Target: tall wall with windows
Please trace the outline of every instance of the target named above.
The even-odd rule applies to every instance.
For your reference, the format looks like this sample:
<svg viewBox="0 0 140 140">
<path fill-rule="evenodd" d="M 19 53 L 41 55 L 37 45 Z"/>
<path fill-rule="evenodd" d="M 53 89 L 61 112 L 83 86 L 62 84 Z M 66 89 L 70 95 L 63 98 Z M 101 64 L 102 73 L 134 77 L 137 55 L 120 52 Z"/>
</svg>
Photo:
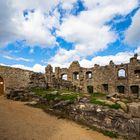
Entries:
<svg viewBox="0 0 140 140">
<path fill-rule="evenodd" d="M 59 84 L 62 83 L 69 82 L 71 86 L 71 88 L 77 91 L 88 93 L 98 92 L 111 93 L 109 94 L 116 92 L 120 94 L 129 95 L 140 96 L 140 61 L 136 53 L 131 59 L 130 57 L 130 62 L 126 64 L 115 65 L 112 60 L 108 65 L 104 66 L 100 66 L 96 64 L 91 68 L 87 68 L 81 67 L 78 61 L 73 61 L 69 67 L 70 68 L 63 68 L 57 67 L 55 68 L 55 72 L 52 71 L 52 68 L 49 64 L 46 68 L 46 76 L 51 87 L 53 84 L 52 79 L 56 80 L 55 81 L 59 79 Z"/>
</svg>

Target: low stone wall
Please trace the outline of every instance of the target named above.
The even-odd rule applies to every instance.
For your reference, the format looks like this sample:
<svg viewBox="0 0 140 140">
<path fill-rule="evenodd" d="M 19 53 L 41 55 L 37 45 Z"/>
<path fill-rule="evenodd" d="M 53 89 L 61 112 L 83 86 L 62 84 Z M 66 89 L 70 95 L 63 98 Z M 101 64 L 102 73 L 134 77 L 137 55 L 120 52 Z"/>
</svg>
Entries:
<svg viewBox="0 0 140 140">
<path fill-rule="evenodd" d="M 4 92 L 5 94 L 9 92 L 11 91 L 9 90 L 18 89 L 23 89 L 37 87 L 45 88 L 46 87 L 46 83 L 44 74 L 40 73 L 36 73 L 32 71 L 25 70 L 17 68 L 15 68 L 4 66 L 0 66 L 0 77 L 3 79 L 4 83 Z"/>
</svg>

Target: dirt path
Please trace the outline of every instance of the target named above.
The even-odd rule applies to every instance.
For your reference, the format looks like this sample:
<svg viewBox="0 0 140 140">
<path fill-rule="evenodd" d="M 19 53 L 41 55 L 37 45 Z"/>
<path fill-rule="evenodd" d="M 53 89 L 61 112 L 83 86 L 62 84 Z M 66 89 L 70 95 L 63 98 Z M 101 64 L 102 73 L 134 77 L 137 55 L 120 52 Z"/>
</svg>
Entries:
<svg viewBox="0 0 140 140">
<path fill-rule="evenodd" d="M 58 119 L 55 117 L 45 113 L 40 109 L 29 107 L 20 102 L 16 102 L 4 99 L 1 95 L 0 100 L 0 140 L 112 140 L 112 139 L 92 130 L 88 130 L 87 127 L 83 128 L 79 125 L 78 125 L 73 122 L 66 120 Z"/>
</svg>

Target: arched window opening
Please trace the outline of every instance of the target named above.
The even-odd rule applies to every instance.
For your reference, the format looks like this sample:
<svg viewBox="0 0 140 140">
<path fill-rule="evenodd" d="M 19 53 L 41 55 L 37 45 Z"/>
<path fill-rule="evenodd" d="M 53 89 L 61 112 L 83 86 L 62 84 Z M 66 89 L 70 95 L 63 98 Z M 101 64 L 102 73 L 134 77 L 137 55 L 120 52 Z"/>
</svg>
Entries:
<svg viewBox="0 0 140 140">
<path fill-rule="evenodd" d="M 61 79 L 63 80 L 67 80 L 67 74 L 62 74 Z"/>
<path fill-rule="evenodd" d="M 75 80 L 79 80 L 79 73 L 78 72 L 74 72 L 73 75 L 73 79 Z"/>
<path fill-rule="evenodd" d="M 127 77 L 126 76 L 126 71 L 123 69 L 119 69 L 118 72 L 118 77 L 123 78 Z"/>
<path fill-rule="evenodd" d="M 86 78 L 88 79 L 92 79 L 92 72 L 86 72 Z"/>
<path fill-rule="evenodd" d="M 0 77 L 0 95 L 3 95 L 4 93 L 4 81 L 2 77 Z"/>
<path fill-rule="evenodd" d="M 125 87 L 121 85 L 119 86 L 117 86 L 118 93 L 123 93 L 124 95 L 125 91 Z"/>
</svg>

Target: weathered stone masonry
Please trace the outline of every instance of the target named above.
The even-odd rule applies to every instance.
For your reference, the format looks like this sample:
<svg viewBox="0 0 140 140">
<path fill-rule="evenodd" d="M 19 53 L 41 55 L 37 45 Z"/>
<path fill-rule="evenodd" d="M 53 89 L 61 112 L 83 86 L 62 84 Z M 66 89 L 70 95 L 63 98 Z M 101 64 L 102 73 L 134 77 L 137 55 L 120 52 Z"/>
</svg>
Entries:
<svg viewBox="0 0 140 140">
<path fill-rule="evenodd" d="M 41 73 L 36 73 L 31 71 L 8 67 L 4 66 L 0 66 L 0 91 L 5 91 L 5 93 L 9 91 L 11 89 L 35 87 L 49 87 L 72 90 L 82 92 L 88 93 L 97 92 L 102 92 L 111 94 L 116 92 L 121 93 L 127 96 L 134 96 L 139 97 L 140 95 L 140 60 L 136 57 L 139 57 L 135 53 L 134 57 L 130 58 L 130 62 L 126 64 L 115 65 L 111 60 L 109 64 L 109 65 L 104 66 L 100 66 L 96 64 L 91 68 L 85 68 L 81 67 L 78 61 L 74 61 L 69 67 L 70 68 L 64 68 L 56 67 L 54 73 L 51 65 L 47 65 L 45 75 Z"/>
<path fill-rule="evenodd" d="M 115 65 L 111 60 L 109 64 L 109 65 L 104 66 L 100 66 L 96 64 L 91 68 L 85 68 L 81 67 L 78 61 L 73 61 L 69 68 L 63 68 L 57 67 L 55 68 L 55 72 L 53 72 L 51 64 L 46 67 L 46 76 L 48 84 L 48 86 L 53 87 L 62 88 L 66 88 L 71 90 L 75 90 L 87 93 L 97 92 L 112 93 L 118 92 L 119 93 L 126 94 L 124 95 L 140 96 L 140 89 L 139 91 L 140 85 L 140 60 L 138 60 L 137 55 L 135 53 L 134 57 L 130 58 L 130 62 L 126 64 Z M 64 77 L 65 75 L 65 79 L 64 81 Z"/>
<path fill-rule="evenodd" d="M 24 70 L 17 68 L 8 67 L 4 66 L 0 66 L 0 92 L 1 94 L 5 93 L 5 94 L 12 90 L 21 89 L 26 89 L 35 87 L 39 87 L 44 88 L 46 87 L 46 83 L 45 79 L 44 74 L 32 72 L 33 71 Z"/>
</svg>

